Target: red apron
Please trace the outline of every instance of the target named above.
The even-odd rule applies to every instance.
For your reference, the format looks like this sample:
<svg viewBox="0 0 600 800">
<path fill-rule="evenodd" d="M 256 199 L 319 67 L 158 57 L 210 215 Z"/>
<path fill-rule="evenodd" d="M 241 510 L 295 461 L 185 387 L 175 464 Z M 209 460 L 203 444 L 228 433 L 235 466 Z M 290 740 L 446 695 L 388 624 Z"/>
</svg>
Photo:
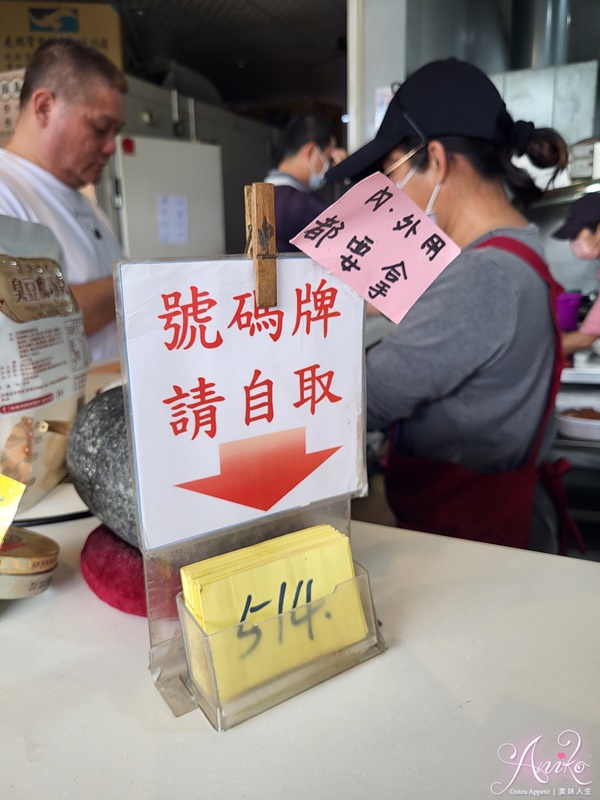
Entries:
<svg viewBox="0 0 600 800">
<path fill-rule="evenodd" d="M 543 484 L 553 502 L 559 521 L 561 553 L 565 553 L 569 531 L 574 533 L 581 548 L 581 539 L 575 525 L 568 517 L 566 497 L 562 477 L 569 465 L 565 458 L 535 466 L 544 431 L 553 411 L 562 369 L 561 336 L 556 317 L 556 299 L 562 288 L 551 276 L 545 261 L 529 247 L 509 237 L 494 236 L 475 248 L 493 247 L 510 252 L 529 264 L 548 286 L 555 331 L 556 343 L 553 376 L 544 416 L 531 452 L 525 464 L 517 470 L 490 474 L 479 473 L 459 464 L 405 456 L 398 452 L 393 431 L 390 440 L 390 449 L 385 476 L 387 498 L 399 527 L 527 549 L 530 537 L 534 492 L 539 481 Z"/>
</svg>

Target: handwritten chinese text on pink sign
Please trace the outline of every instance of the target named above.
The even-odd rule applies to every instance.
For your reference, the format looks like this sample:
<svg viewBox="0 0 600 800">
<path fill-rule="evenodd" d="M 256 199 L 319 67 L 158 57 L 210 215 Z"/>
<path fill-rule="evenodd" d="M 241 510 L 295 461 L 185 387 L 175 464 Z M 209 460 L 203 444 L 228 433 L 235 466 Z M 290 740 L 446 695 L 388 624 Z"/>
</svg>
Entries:
<svg viewBox="0 0 600 800">
<path fill-rule="evenodd" d="M 331 273 L 337 276 L 393 322 L 399 323 L 422 294 L 460 252 L 460 248 L 439 228 L 397 186 L 381 173 L 377 173 L 360 182 L 345 193 L 342 198 L 329 207 L 293 239 L 292 243 Z"/>
</svg>

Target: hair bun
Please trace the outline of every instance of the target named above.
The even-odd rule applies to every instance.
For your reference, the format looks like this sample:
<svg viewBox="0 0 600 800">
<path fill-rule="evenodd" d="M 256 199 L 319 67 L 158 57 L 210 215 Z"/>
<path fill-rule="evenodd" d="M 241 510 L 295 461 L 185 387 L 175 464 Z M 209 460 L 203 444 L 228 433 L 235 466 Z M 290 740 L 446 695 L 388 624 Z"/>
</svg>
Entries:
<svg viewBox="0 0 600 800">
<path fill-rule="evenodd" d="M 514 123 L 511 132 L 509 146 L 515 151 L 516 155 L 521 156 L 527 152 L 528 146 L 531 140 L 535 130 L 535 125 L 531 122 L 520 120 L 515 122 Z"/>
</svg>

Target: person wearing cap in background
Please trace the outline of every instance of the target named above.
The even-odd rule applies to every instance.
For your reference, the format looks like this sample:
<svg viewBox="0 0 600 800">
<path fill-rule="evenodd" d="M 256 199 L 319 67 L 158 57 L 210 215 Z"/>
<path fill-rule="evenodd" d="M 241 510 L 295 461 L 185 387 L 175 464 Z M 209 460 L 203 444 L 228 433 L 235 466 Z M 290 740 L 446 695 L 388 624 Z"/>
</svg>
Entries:
<svg viewBox="0 0 600 800">
<path fill-rule="evenodd" d="M 274 184 L 274 191 L 277 251 L 290 252 L 298 250 L 289 241 L 326 208 L 327 204 L 315 193 L 325 185 L 325 176 L 332 162 L 336 164 L 346 157 L 346 152 L 337 146 L 330 123 L 319 112 L 308 112 L 292 118 L 283 133 L 279 149 L 280 155 L 277 168 L 269 172 L 264 182 Z"/>
<path fill-rule="evenodd" d="M 571 249 L 575 257 L 584 260 L 600 260 L 600 193 L 589 193 L 578 199 L 571 207 L 564 223 L 552 234 L 553 238 L 569 241 Z M 579 350 L 589 348 L 600 335 L 600 298 L 598 298 L 588 312 L 581 326 L 575 331 L 564 333 L 562 337 L 563 355 L 570 355 Z M 600 270 L 598 275 L 600 279 Z"/>
<path fill-rule="evenodd" d="M 561 288 L 554 282 L 543 259 L 541 241 L 536 228 L 511 204 L 504 185 L 523 203 L 537 199 L 541 193 L 529 175 L 511 163 L 511 156 L 527 154 L 534 165 L 554 169 L 554 175 L 566 166 L 568 155 L 565 142 L 556 131 L 512 119 L 492 82 L 478 68 L 454 58 L 427 64 L 409 77 L 394 95 L 375 138 L 330 171 L 329 180 L 359 179 L 382 169 L 463 251 L 442 273 L 392 332 L 366 353 L 367 429 L 392 430 L 385 477 L 388 502 L 400 527 L 550 552 L 559 550 L 559 535 L 569 524 L 560 475 L 565 465 L 546 464 L 554 434 L 553 409 L 562 363 L 559 334 L 554 322 L 554 301 Z"/>
</svg>

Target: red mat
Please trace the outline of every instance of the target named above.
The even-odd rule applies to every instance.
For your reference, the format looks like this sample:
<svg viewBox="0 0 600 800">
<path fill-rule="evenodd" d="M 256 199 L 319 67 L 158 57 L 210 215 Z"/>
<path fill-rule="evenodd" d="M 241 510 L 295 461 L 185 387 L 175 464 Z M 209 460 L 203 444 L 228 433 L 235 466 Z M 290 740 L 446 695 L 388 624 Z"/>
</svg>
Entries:
<svg viewBox="0 0 600 800">
<path fill-rule="evenodd" d="M 146 596 L 143 561 L 140 551 L 120 538 L 104 525 L 100 525 L 88 537 L 81 554 L 81 569 L 83 577 L 94 593 L 102 600 L 113 607 L 130 614 L 147 617 Z"/>
</svg>

